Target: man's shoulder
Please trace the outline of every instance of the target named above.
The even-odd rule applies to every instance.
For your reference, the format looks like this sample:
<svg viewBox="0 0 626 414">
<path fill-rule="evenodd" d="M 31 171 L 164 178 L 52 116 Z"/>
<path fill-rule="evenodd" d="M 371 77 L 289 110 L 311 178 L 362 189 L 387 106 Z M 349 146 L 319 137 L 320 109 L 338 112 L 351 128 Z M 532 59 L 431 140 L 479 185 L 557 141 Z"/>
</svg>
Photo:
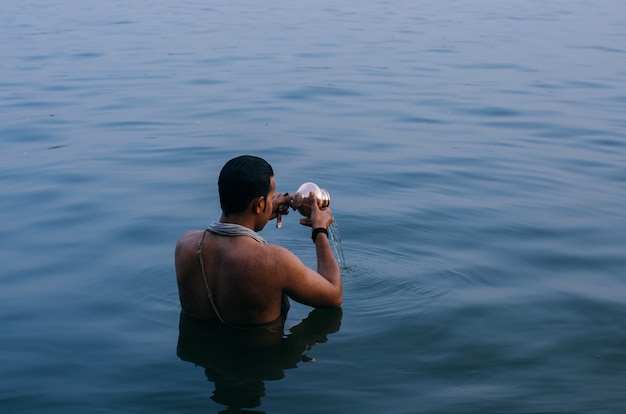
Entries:
<svg viewBox="0 0 626 414">
<path fill-rule="evenodd" d="M 179 237 L 178 242 L 184 241 L 190 239 L 188 238 L 196 237 L 202 234 L 203 232 L 203 230 L 190 230 L 185 232 Z"/>
<path fill-rule="evenodd" d="M 274 244 L 269 244 L 265 245 L 262 245 L 262 248 L 265 252 L 274 256 L 288 258 L 292 256 L 296 257 L 295 256 L 290 250 L 282 246 Z"/>
<path fill-rule="evenodd" d="M 176 251 L 181 252 L 186 251 L 192 248 L 195 250 L 196 245 L 203 232 L 202 230 L 191 230 L 182 234 L 178 239 L 176 245 Z"/>
<path fill-rule="evenodd" d="M 303 264 L 301 260 L 291 250 L 279 245 L 269 244 L 263 246 L 262 250 L 265 251 L 266 259 L 268 261 L 276 268 L 288 273 L 294 274 L 294 272 L 302 270 Z"/>
</svg>

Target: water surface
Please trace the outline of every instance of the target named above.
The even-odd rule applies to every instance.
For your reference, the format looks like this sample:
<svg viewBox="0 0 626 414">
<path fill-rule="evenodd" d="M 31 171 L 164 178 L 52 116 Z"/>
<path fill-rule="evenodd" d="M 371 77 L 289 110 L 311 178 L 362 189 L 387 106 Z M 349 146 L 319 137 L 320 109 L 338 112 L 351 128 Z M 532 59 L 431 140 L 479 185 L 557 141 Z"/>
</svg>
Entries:
<svg viewBox="0 0 626 414">
<path fill-rule="evenodd" d="M 373 1 L 356 5 L 325 1 L 259 3 L 246 0 L 223 2 L 84 2 L 27 0 L 0 5 L 0 221 L 0 301 L 0 408 L 2 412 L 217 412 L 239 408 L 259 412 L 470 413 L 573 412 L 616 413 L 625 411 L 623 375 L 626 369 L 626 213 L 626 133 L 625 5 L 616 1 Z M 203 327 L 186 324 L 180 313 L 173 269 L 173 246 L 182 231 L 204 227 L 220 215 L 215 183 L 223 162 L 243 152 L 263 156 L 275 167 L 278 191 L 293 191 L 304 181 L 314 181 L 330 192 L 344 251 L 344 304 L 340 312 L 318 312 L 294 303 L 277 348 L 245 350 L 224 356 L 226 383 L 212 371 L 215 353 Z M 262 233 L 269 242 L 287 246 L 312 267 L 316 263 L 309 234 L 293 214 L 285 217 L 282 230 L 269 225 Z"/>
</svg>

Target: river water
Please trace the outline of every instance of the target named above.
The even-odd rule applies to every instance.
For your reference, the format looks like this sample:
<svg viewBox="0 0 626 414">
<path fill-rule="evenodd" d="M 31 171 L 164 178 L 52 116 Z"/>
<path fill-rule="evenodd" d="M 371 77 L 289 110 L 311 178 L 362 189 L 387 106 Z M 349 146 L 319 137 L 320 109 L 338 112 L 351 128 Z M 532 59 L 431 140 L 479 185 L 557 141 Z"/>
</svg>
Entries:
<svg viewBox="0 0 626 414">
<path fill-rule="evenodd" d="M 624 2 L 575 0 L 317 1 L 113 1 L 25 0 L 0 4 L 0 304 L 0 411 L 4 413 L 215 412 L 318 413 L 620 413 L 626 411 L 626 31 Z M 219 216 L 216 183 L 220 168 L 229 158 L 246 153 L 262 156 L 274 166 L 278 191 L 294 191 L 302 182 L 313 181 L 329 191 L 344 254 L 344 303 L 341 310 L 316 311 L 293 302 L 284 331 L 268 346 L 258 346 L 254 338 L 237 338 L 241 346 L 224 345 L 218 328 L 187 319 L 180 313 L 173 267 L 173 246 L 182 231 L 203 228 Z M 312 267 L 316 263 L 309 233 L 291 213 L 280 230 L 269 224 L 261 234 L 270 242 L 288 247 Z"/>
</svg>

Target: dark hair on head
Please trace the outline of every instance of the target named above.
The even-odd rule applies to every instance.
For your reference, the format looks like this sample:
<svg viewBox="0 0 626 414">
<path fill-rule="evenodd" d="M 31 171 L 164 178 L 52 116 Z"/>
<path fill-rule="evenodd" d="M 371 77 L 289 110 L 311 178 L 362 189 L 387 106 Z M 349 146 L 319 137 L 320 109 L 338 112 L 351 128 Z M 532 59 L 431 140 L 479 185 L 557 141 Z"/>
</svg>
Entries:
<svg viewBox="0 0 626 414">
<path fill-rule="evenodd" d="M 273 170 L 270 164 L 263 159 L 259 157 L 248 155 L 242 155 L 228 161 L 221 170 L 218 181 L 218 186 L 221 208 L 224 214 L 228 215 L 241 212 L 246 210 L 252 200 L 256 197 L 268 195 L 270 190 L 270 179 L 274 174 Z"/>
</svg>

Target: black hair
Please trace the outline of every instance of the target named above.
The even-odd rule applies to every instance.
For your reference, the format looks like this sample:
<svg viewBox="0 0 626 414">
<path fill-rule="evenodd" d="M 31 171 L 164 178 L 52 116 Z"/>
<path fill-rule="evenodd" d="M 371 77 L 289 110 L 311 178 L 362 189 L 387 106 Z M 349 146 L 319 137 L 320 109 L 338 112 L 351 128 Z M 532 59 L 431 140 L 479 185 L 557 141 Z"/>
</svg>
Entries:
<svg viewBox="0 0 626 414">
<path fill-rule="evenodd" d="M 253 199 L 260 196 L 268 196 L 270 189 L 270 180 L 274 175 L 271 165 L 263 159 L 259 157 L 248 155 L 242 155 L 228 161 L 223 167 L 220 173 L 218 181 L 218 186 L 221 208 L 225 216 L 235 213 L 238 213 L 246 210 Z"/>
</svg>

